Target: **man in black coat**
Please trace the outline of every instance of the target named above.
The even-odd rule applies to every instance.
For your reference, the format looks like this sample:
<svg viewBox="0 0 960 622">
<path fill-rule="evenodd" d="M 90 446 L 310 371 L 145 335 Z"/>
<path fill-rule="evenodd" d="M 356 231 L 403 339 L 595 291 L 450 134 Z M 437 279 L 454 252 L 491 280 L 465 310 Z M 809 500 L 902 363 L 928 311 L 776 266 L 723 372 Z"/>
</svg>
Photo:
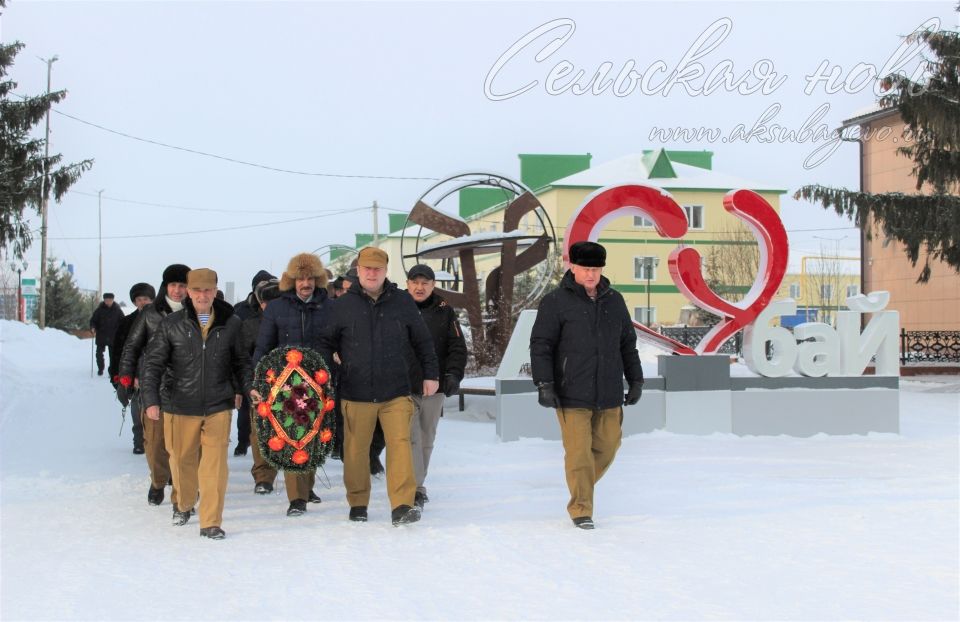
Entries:
<svg viewBox="0 0 960 622">
<path fill-rule="evenodd" d="M 139 391 L 133 388 L 128 392 L 126 388 L 120 388 L 119 381 L 119 375 L 120 361 L 125 343 L 130 329 L 146 305 L 152 303 L 155 297 L 155 290 L 151 285 L 141 282 L 132 286 L 129 293 L 131 301 L 135 307 L 134 311 L 122 319 L 114 337 L 113 351 L 117 356 L 111 356 L 108 372 L 117 392 L 117 396 L 124 408 L 131 404 L 133 440 L 133 454 L 144 454 L 143 427 L 140 415 Z"/>
<path fill-rule="evenodd" d="M 623 298 L 601 274 L 607 252 L 600 244 L 585 241 L 573 244 L 569 251 L 570 268 L 562 278 L 560 286 L 542 299 L 531 335 L 530 345 L 533 380 L 538 388 L 540 405 L 557 409 L 565 453 L 566 478 L 571 497 L 567 510 L 575 525 L 584 529 L 593 529 L 593 494 L 595 485 L 612 463 L 621 442 L 622 404 L 635 405 L 642 395 L 643 375 L 636 347 L 636 333 Z M 630 387 L 625 396 L 623 391 L 624 376 Z"/>
<path fill-rule="evenodd" d="M 252 290 L 244 300 L 234 304 L 234 312 L 240 320 L 245 322 L 251 318 L 255 318 L 257 327 L 262 316 L 261 302 L 255 294 L 258 287 L 271 281 L 276 281 L 276 277 L 265 270 L 260 270 L 252 279 Z M 251 434 L 250 401 L 246 396 L 242 396 L 241 404 L 238 409 L 237 428 L 237 444 L 234 450 L 234 456 L 246 455 L 249 446 Z M 254 346 L 256 341 L 256 336 L 254 335 Z M 251 356 L 253 352 L 251 348 Z"/>
<path fill-rule="evenodd" d="M 238 417 L 247 416 L 248 436 L 245 440 L 251 448 L 253 455 L 253 464 L 251 471 L 255 484 L 254 493 L 264 495 L 273 492 L 277 471 L 266 462 L 261 453 L 258 442 L 258 428 L 253 422 L 256 413 L 248 408 L 239 410 Z M 277 299 L 280 295 L 278 287 L 278 281 L 276 278 L 259 283 L 255 290 L 255 297 L 259 304 L 259 311 L 255 314 L 248 317 L 242 321 L 241 338 L 243 347 L 252 357 L 255 351 L 260 326 L 264 310 L 270 301 Z M 244 404 L 249 405 L 250 401 L 248 397 L 244 396 Z"/>
<path fill-rule="evenodd" d="M 186 281 L 190 268 L 182 264 L 172 264 L 164 270 L 158 296 L 154 302 L 145 306 L 131 327 L 125 342 L 119 369 L 118 396 L 124 400 L 126 392 L 138 389 L 143 369 L 143 355 L 149 342 L 157 331 L 162 320 L 169 314 L 182 309 L 187 294 Z M 149 468 L 151 484 L 148 490 L 148 504 L 159 506 L 164 498 L 164 490 L 171 478 L 168 453 L 166 448 L 162 423 L 144 417 L 142 411 L 133 415 L 140 417 L 143 425 L 145 455 Z M 171 502 L 176 512 L 177 491 L 174 485 L 171 494 Z M 168 388 L 166 380 L 161 386 L 161 399 L 166 396 Z"/>
<path fill-rule="evenodd" d="M 104 350 L 108 348 L 111 365 L 115 357 L 120 355 L 113 350 L 113 343 L 116 331 L 124 315 L 119 306 L 114 304 L 115 297 L 113 293 L 103 293 L 103 300 L 94 312 L 89 324 L 95 335 L 96 347 L 96 360 L 98 371 L 98 376 L 103 376 L 105 367 Z"/>
<path fill-rule="evenodd" d="M 264 310 L 258 333 L 257 344 L 253 357 L 254 368 L 261 358 L 277 347 L 286 346 L 297 346 L 319 350 L 321 333 L 325 329 L 330 303 L 327 297 L 327 274 L 319 258 L 311 253 L 300 253 L 291 259 L 279 282 L 280 297 L 268 304 Z M 315 470 L 308 473 L 284 472 L 284 478 L 289 504 L 287 516 L 301 516 L 307 510 L 307 503 L 320 503 L 322 499 L 312 490 L 315 483 Z M 325 360 L 332 371 L 332 358 L 326 356 Z"/>
<path fill-rule="evenodd" d="M 188 299 L 183 302 L 183 309 L 164 318 L 148 346 L 145 356 L 142 395 L 146 416 L 153 421 L 161 420 L 161 385 L 166 373 L 170 374 L 169 395 L 163 399 L 162 420 L 174 483 L 179 493 L 173 523 L 178 526 L 188 522 L 199 493 L 200 536 L 221 540 L 225 534 L 221 527 L 228 476 L 227 452 L 230 438 L 232 412 L 238 387 L 248 396 L 252 391 L 252 375 L 249 356 L 242 346 L 240 336 L 241 322 L 234 314 L 232 306 L 216 298 L 218 275 L 211 269 L 194 269 L 187 274 Z"/>
<path fill-rule="evenodd" d="M 414 505 L 416 484 L 410 440 L 410 431 L 413 412 L 407 355 L 411 350 L 423 370 L 422 394 L 432 396 L 438 389 L 439 369 L 430 334 L 409 294 L 386 280 L 387 254 L 378 248 L 366 247 L 358 255 L 358 282 L 333 303 L 329 326 L 321 340 L 321 353 L 328 361 L 336 351 L 341 361 L 340 397 L 345 425 L 344 454 L 344 481 L 352 521 L 366 521 L 370 490 L 369 448 L 377 420 L 383 427 L 387 450 L 386 481 L 394 525 L 418 521 L 421 513 Z"/>
<path fill-rule="evenodd" d="M 466 347 L 464 337 L 455 312 L 442 297 L 434 292 L 435 274 L 432 268 L 424 264 L 418 264 L 411 268 L 407 276 L 407 290 L 414 300 L 431 335 L 438 361 L 441 391 L 431 396 L 422 395 L 423 370 L 415 359 L 410 362 L 410 384 L 415 407 L 411 430 L 411 443 L 417 487 L 414 504 L 422 511 L 425 503 L 429 500 L 425 486 L 425 481 L 434 445 L 438 424 L 443 412 L 444 397 L 457 394 L 466 363 Z"/>
</svg>

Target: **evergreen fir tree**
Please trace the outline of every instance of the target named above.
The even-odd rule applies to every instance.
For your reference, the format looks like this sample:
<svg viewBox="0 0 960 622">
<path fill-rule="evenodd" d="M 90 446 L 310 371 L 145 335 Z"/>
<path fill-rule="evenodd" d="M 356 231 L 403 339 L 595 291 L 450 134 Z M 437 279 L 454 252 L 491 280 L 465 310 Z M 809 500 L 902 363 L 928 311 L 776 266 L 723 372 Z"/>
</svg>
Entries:
<svg viewBox="0 0 960 622">
<path fill-rule="evenodd" d="M 46 305 L 47 327 L 60 329 L 65 331 L 80 330 L 88 327 L 90 319 L 98 303 L 95 294 L 87 295 L 80 291 L 73 279 L 72 275 L 66 270 L 64 265 L 54 258 L 49 258 L 46 274 L 47 300 Z"/>
<path fill-rule="evenodd" d="M 24 46 L 19 42 L 0 44 L 0 250 L 9 250 L 15 258 L 20 259 L 33 241 L 28 221 L 30 211 L 39 214 L 42 203 L 41 189 L 44 172 L 50 181 L 42 191 L 48 196 L 52 193 L 58 203 L 70 186 L 78 180 L 81 174 L 92 166 L 92 159 L 66 165 L 61 164 L 62 156 L 55 153 L 44 159 L 44 139 L 30 136 L 35 127 L 43 121 L 48 109 L 66 96 L 63 90 L 37 96 L 20 97 L 14 93 L 18 83 L 6 79 L 16 56 Z M 0 0 L 0 7 L 6 6 L 4 0 Z"/>
<path fill-rule="evenodd" d="M 824 208 L 833 207 L 838 213 L 852 218 L 862 228 L 877 224 L 885 236 L 903 243 L 908 259 L 916 266 L 922 250 L 926 251 L 925 262 L 917 280 L 926 283 L 930 275 L 930 259 L 940 260 L 960 272 L 960 141 L 960 32 L 943 30 L 913 33 L 912 40 L 924 42 L 933 56 L 926 58 L 928 78 L 921 85 L 901 76 L 887 76 L 883 85 L 891 93 L 881 99 L 881 105 L 898 109 L 913 143 L 899 148 L 898 152 L 912 159 L 917 191 L 928 185 L 932 192 L 924 195 L 896 193 L 873 194 L 813 185 L 801 187 L 793 196 L 821 203 Z"/>
</svg>

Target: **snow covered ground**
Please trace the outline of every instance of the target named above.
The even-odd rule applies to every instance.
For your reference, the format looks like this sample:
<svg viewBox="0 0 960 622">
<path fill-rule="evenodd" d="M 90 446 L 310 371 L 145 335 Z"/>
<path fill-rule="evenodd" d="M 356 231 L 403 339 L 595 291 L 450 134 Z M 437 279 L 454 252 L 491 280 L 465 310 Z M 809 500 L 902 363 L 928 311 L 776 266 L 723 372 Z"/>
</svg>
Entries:
<svg viewBox="0 0 960 622">
<path fill-rule="evenodd" d="M 231 458 L 222 541 L 200 540 L 197 523 L 171 527 L 169 504 L 149 508 L 144 457 L 132 455 L 129 421 L 118 439 L 119 408 L 104 378 L 89 378 L 89 344 L 59 332 L 0 321 L 0 617 L 4 620 L 618 619 L 860 619 L 943 620 L 960 617 L 958 514 L 960 379 L 904 380 L 901 396 L 902 434 L 813 438 L 709 436 L 697 437 L 658 433 L 627 438 L 607 477 L 598 485 L 594 532 L 577 531 L 566 517 L 561 445 L 544 440 L 498 443 L 490 418 L 493 398 L 467 396 L 468 413 L 456 413 L 456 399 L 449 399 L 428 481 L 431 500 L 420 523 L 404 528 L 391 527 L 383 480 L 375 482 L 368 524 L 349 523 L 338 461 L 325 466 L 332 488 L 317 487 L 324 501 L 300 518 L 287 518 L 281 477 L 276 495 L 254 496 L 249 457 Z"/>
</svg>

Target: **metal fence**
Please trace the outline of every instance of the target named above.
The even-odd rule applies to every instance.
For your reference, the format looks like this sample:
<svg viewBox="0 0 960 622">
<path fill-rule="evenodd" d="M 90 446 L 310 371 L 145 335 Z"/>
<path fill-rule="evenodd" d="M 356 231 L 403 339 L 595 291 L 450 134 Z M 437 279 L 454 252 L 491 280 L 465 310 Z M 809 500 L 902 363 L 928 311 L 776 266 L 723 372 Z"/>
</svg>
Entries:
<svg viewBox="0 0 960 622">
<path fill-rule="evenodd" d="M 901 329 L 900 338 L 901 365 L 924 363 L 960 363 L 960 331 L 908 331 Z"/>
<path fill-rule="evenodd" d="M 659 332 L 663 335 L 690 347 L 694 348 L 701 340 L 712 328 L 707 326 L 701 327 L 694 327 L 676 326 L 674 327 L 661 327 Z M 742 351 L 742 331 L 737 333 L 723 344 L 719 350 L 719 353 L 734 355 L 740 355 Z"/>
</svg>

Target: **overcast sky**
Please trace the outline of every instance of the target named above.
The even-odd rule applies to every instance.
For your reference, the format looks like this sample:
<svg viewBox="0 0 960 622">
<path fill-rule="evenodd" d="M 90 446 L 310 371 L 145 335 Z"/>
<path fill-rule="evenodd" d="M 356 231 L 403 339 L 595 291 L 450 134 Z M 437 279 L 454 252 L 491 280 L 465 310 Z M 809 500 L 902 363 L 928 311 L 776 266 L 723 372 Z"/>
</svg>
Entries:
<svg viewBox="0 0 960 622">
<path fill-rule="evenodd" d="M 857 146 L 846 142 L 817 166 L 805 161 L 826 141 L 810 138 L 770 142 L 722 140 L 743 123 L 747 133 L 777 103 L 780 109 L 766 123 L 797 131 L 821 108 L 812 126 L 831 129 L 876 100 L 870 70 L 881 71 L 900 46 L 901 38 L 932 17 L 955 30 L 954 2 L 642 3 L 243 3 L 35 2 L 11 0 L 2 17 L 2 41 L 26 43 L 12 71 L 19 93 L 36 94 L 46 89 L 46 67 L 37 57 L 60 56 L 53 66 L 53 88 L 70 92 L 56 110 L 115 132 L 279 169 L 335 175 L 438 178 L 468 170 L 492 170 L 519 178 L 518 153 L 592 153 L 594 165 L 654 147 L 714 150 L 714 169 L 791 191 L 809 182 L 858 188 Z M 263 267 L 279 275 L 291 255 L 333 243 L 352 244 L 354 233 L 372 231 L 370 204 L 408 211 L 431 181 L 300 175 L 247 166 L 123 137 L 59 114 L 51 115 L 51 148 L 70 162 L 92 157 L 96 162 L 62 203 L 50 206 L 51 253 L 73 265 L 80 287 L 97 289 L 97 191 L 103 189 L 104 288 L 124 298 L 132 282 L 146 280 L 158 286 L 163 268 L 173 261 L 214 268 L 244 296 L 254 273 Z M 858 254 L 857 230 L 818 207 L 794 201 L 788 193 L 781 202 L 794 251 L 816 253 L 823 237 L 846 254 Z M 589 78 L 606 62 L 613 80 L 628 62 L 649 81 L 580 94 L 547 92 L 550 71 L 565 59 Z M 712 26 L 714 48 L 697 60 L 707 75 L 728 66 L 751 92 L 745 94 L 722 89 L 703 95 L 706 77 L 663 83 Z M 651 138 L 652 130 L 665 127 L 716 128 L 721 139 L 663 143 Z M 824 61 L 849 85 L 837 93 L 807 79 Z M 543 25 L 545 33 L 517 51 L 494 75 L 492 69 L 511 47 Z M 39 270 L 39 237 L 27 257 L 29 274 Z M 199 234 L 189 232 L 231 227 L 248 228 Z M 917 68 L 916 58 L 903 65 L 908 74 Z"/>
</svg>

